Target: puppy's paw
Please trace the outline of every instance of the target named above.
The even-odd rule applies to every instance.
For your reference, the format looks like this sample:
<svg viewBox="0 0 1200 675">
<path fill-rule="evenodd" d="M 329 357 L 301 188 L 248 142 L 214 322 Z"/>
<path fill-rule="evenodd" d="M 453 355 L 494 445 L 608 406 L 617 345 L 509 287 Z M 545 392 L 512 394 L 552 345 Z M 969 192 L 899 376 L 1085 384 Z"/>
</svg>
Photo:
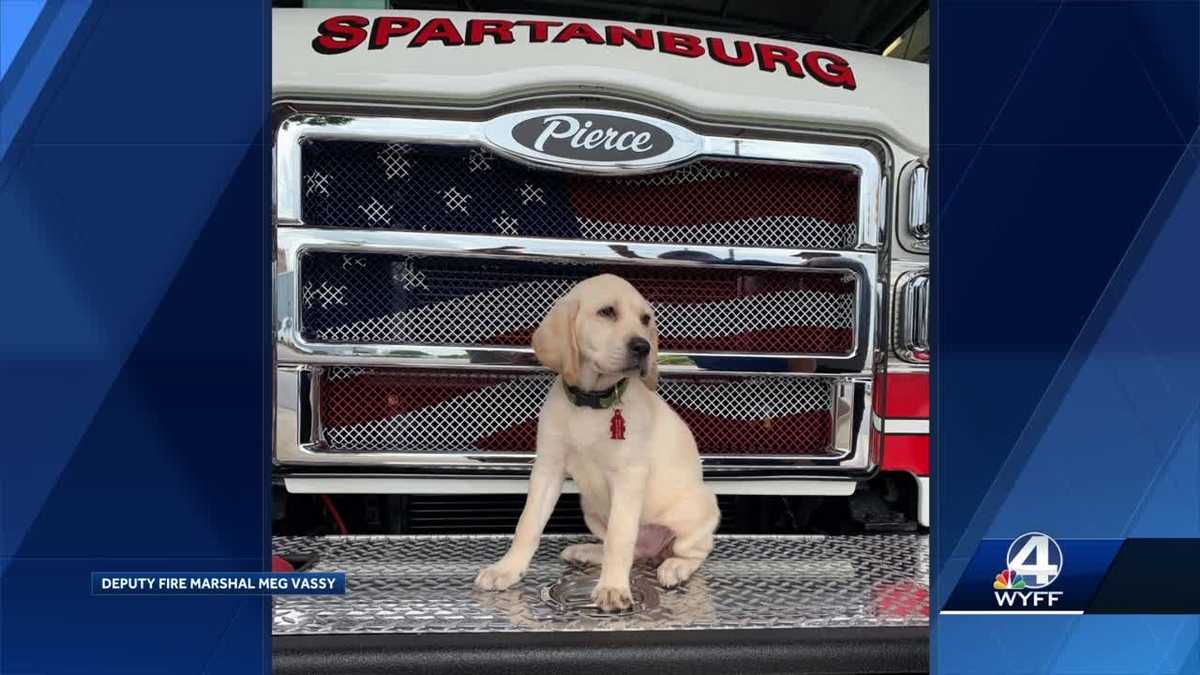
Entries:
<svg viewBox="0 0 1200 675">
<path fill-rule="evenodd" d="M 591 597 L 598 607 L 605 611 L 619 611 L 629 608 L 632 604 L 632 596 L 628 583 L 622 586 L 608 585 L 601 583 L 592 590 Z"/>
<path fill-rule="evenodd" d="M 699 568 L 701 561 L 693 559 L 677 557 L 672 557 L 665 560 L 657 569 L 657 579 L 664 588 L 672 588 L 683 583 Z"/>
<path fill-rule="evenodd" d="M 599 544 L 575 544 L 567 547 L 561 552 L 561 557 L 564 561 L 588 565 L 597 565 L 601 564 L 603 557 L 603 547 Z"/>
<path fill-rule="evenodd" d="M 524 570 L 499 562 L 481 570 L 475 580 L 475 586 L 481 590 L 496 591 L 506 590 L 523 577 Z"/>
</svg>

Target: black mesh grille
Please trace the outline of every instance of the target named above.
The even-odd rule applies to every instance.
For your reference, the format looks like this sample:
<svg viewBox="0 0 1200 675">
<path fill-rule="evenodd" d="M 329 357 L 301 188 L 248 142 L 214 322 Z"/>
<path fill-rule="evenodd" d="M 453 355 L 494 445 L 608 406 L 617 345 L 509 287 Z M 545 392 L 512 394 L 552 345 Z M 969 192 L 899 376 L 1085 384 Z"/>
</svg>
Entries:
<svg viewBox="0 0 1200 675">
<path fill-rule="evenodd" d="M 399 534 L 511 534 L 516 526 L 526 500 L 523 494 L 397 495 L 390 499 L 393 532 Z M 544 529 L 546 534 L 565 533 L 588 533 L 578 494 L 562 494 L 559 499 Z M 760 510 L 743 508 L 738 499 L 732 495 L 717 495 L 718 505 L 721 511 L 722 523 L 718 529 L 725 533 L 736 532 L 739 527 L 744 530 L 752 526 L 752 517 Z"/>
<path fill-rule="evenodd" d="M 313 343 L 527 346 L 533 330 L 554 302 L 580 280 L 607 271 L 628 279 L 655 307 L 663 351 L 831 354 L 844 356 L 853 350 L 856 283 L 852 275 L 841 273 L 807 273 L 636 265 L 605 265 L 436 257 L 311 252 L 302 256 L 302 335 Z"/>
<path fill-rule="evenodd" d="M 854 245 L 857 231 L 859 176 L 852 167 L 782 165 L 710 159 L 658 174 L 628 177 L 586 176 L 536 169 L 495 156 L 480 148 L 347 141 L 309 141 L 302 147 L 303 219 L 308 226 L 374 228 L 653 243 L 841 249 Z"/>
</svg>

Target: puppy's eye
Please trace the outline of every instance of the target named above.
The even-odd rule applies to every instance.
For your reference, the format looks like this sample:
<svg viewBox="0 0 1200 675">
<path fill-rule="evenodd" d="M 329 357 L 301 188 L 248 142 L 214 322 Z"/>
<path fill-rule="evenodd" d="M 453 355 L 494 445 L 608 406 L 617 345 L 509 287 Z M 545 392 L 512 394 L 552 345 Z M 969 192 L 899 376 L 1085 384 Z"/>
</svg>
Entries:
<svg viewBox="0 0 1200 675">
<path fill-rule="evenodd" d="M 613 306 L 606 306 L 598 310 L 597 314 L 608 319 L 616 319 L 617 313 Z"/>
<path fill-rule="evenodd" d="M 641 322 L 643 326 L 648 326 L 651 320 L 651 316 L 648 314 L 643 314 L 641 318 Z"/>
</svg>

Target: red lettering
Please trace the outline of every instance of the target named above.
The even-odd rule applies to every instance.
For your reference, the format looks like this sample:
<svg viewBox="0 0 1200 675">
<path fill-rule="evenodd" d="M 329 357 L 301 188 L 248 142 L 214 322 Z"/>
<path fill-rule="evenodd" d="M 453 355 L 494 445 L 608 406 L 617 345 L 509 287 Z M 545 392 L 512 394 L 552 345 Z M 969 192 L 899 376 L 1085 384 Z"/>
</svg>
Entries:
<svg viewBox="0 0 1200 675">
<path fill-rule="evenodd" d="M 636 29 L 632 31 L 621 26 L 608 25 L 606 29 L 607 43 L 612 46 L 622 46 L 627 40 L 638 49 L 648 50 L 653 49 L 654 43 L 653 31 L 649 29 Z"/>
<path fill-rule="evenodd" d="M 392 37 L 399 37 L 411 33 L 420 25 L 418 20 L 408 17 L 380 17 L 375 20 L 368 49 L 372 50 L 385 48 Z"/>
<path fill-rule="evenodd" d="M 726 65 L 745 66 L 751 63 L 754 59 L 754 54 L 749 42 L 740 40 L 734 41 L 737 56 L 731 56 L 726 52 L 724 42 L 721 38 L 709 37 L 707 41 L 709 55 L 715 60 Z"/>
<path fill-rule="evenodd" d="M 463 44 L 463 39 L 451 20 L 446 18 L 435 18 L 429 20 L 413 38 L 408 47 L 420 47 L 431 41 L 439 41 L 448 46 L 458 46 Z"/>
<path fill-rule="evenodd" d="M 759 43 L 756 47 L 760 70 L 768 72 L 774 72 L 777 64 L 783 64 L 789 76 L 803 78 L 804 74 L 798 61 L 799 55 L 794 49 L 782 46 Z"/>
<path fill-rule="evenodd" d="M 558 21 L 534 20 L 522 20 L 515 22 L 515 25 L 530 27 L 530 42 L 535 43 L 546 42 L 548 38 L 548 31 L 550 27 L 559 26 L 563 23 Z"/>
<path fill-rule="evenodd" d="M 318 25 L 318 36 L 312 42 L 313 49 L 322 54 L 336 54 L 351 50 L 358 45 L 366 38 L 367 34 L 364 28 L 369 25 L 369 21 L 365 17 L 353 15 L 333 16 Z"/>
<path fill-rule="evenodd" d="M 510 44 L 514 42 L 512 32 L 513 22 L 506 20 L 469 20 L 466 25 L 466 45 L 478 45 L 483 43 L 485 36 L 492 36 L 496 44 Z"/>
<path fill-rule="evenodd" d="M 628 43 L 641 50 L 655 49 L 656 35 L 659 52 L 692 58 L 707 54 L 716 62 L 732 66 L 746 66 L 757 59 L 759 70 L 774 73 L 782 65 L 790 77 L 804 78 L 806 73 L 827 86 L 855 90 L 857 85 L 850 63 L 839 54 L 817 50 L 800 55 L 796 50 L 785 46 L 714 37 L 702 38 L 689 34 L 643 28 L 632 29 L 619 25 L 605 25 L 603 35 L 589 23 L 533 20 L 470 19 L 465 24 L 465 40 L 450 18 L 432 18 L 424 24 L 411 17 L 381 16 L 372 21 L 359 15 L 338 15 L 318 23 L 317 35 L 310 44 L 320 54 L 336 54 L 348 51 L 368 40 L 368 49 L 375 50 L 387 47 L 391 39 L 416 33 L 407 47 L 421 47 L 434 40 L 448 46 L 484 44 L 489 36 L 496 45 L 514 43 L 514 26 L 528 27 L 530 43 L 548 42 L 550 28 L 562 26 L 552 41 L 560 44 L 579 39 L 589 44 L 606 44 L 619 47 Z"/>
<path fill-rule="evenodd" d="M 839 86 L 848 90 L 854 90 L 856 86 L 855 78 L 847 60 L 840 56 L 832 53 L 821 51 L 813 51 L 805 54 L 803 61 L 805 67 L 809 74 L 822 83 L 831 86 Z M 823 67 L 822 61 L 826 62 Z"/>
<path fill-rule="evenodd" d="M 604 40 L 597 31 L 587 24 L 581 23 L 569 23 L 562 29 L 554 39 L 554 43 L 564 43 L 574 39 L 582 39 L 591 44 L 604 44 Z"/>
<path fill-rule="evenodd" d="M 704 51 L 701 45 L 699 38 L 692 35 L 675 33 L 666 31 L 658 31 L 659 47 L 661 52 L 679 55 L 691 58 L 695 58 L 703 55 Z"/>
</svg>

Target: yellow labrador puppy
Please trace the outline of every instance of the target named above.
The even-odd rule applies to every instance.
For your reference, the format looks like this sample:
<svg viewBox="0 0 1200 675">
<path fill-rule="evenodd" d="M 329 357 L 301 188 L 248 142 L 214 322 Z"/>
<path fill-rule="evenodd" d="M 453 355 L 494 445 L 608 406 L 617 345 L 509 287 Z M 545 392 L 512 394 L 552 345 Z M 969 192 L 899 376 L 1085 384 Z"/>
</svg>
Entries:
<svg viewBox="0 0 1200 675">
<path fill-rule="evenodd" d="M 541 363 L 559 373 L 540 411 L 536 453 L 527 500 L 508 553 L 478 574 L 475 586 L 485 590 L 504 590 L 519 580 L 526 571 L 567 476 L 578 484 L 587 526 L 604 544 L 576 544 L 561 552 L 565 560 L 602 566 L 598 583 L 591 595 L 599 607 L 611 611 L 631 606 L 629 579 L 634 558 L 665 559 L 656 570 L 660 584 L 671 588 L 689 579 L 710 552 L 720 515 L 713 492 L 703 483 L 701 465 L 693 435 L 681 418 L 657 393 L 657 330 L 653 309 L 629 282 L 608 273 L 582 281 L 556 303 L 533 335 L 533 348 Z"/>
</svg>

